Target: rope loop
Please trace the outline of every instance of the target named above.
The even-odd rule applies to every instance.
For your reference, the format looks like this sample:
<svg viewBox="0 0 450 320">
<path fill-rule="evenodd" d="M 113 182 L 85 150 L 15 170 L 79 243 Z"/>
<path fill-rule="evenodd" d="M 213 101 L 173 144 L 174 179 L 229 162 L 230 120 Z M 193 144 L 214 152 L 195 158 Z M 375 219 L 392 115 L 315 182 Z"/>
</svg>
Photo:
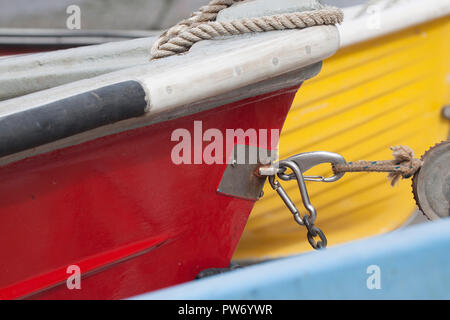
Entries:
<svg viewBox="0 0 450 320">
<path fill-rule="evenodd" d="M 160 37 L 155 43 L 151 50 L 152 60 L 163 58 L 182 53 L 188 52 L 195 43 L 205 40 L 211 40 L 223 36 L 230 36 L 251 33 L 263 32 L 292 29 L 301 29 L 314 26 L 325 25 L 333 25 L 341 23 L 344 17 L 342 10 L 338 8 L 327 6 L 321 9 L 311 11 L 281 14 L 254 18 L 241 19 L 227 22 L 220 22 L 216 21 L 219 12 L 229 7 L 234 4 L 245 0 L 213 0 L 207 5 L 202 7 L 189 18 L 182 21 L 165 32 Z"/>
</svg>

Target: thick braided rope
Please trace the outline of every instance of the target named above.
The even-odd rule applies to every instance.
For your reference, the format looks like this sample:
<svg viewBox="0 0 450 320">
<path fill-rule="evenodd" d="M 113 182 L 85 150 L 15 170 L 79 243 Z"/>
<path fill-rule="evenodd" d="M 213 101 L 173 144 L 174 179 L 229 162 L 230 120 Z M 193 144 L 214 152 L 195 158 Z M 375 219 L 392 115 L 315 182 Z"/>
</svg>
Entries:
<svg viewBox="0 0 450 320">
<path fill-rule="evenodd" d="M 412 149 L 407 146 L 398 146 L 396 147 L 390 147 L 393 152 L 394 160 L 380 161 L 364 161 L 350 162 L 344 165 L 336 165 L 332 168 L 336 174 L 350 172 L 389 172 L 388 178 L 390 179 L 393 186 L 402 178 L 407 179 L 411 177 L 421 168 L 423 164 L 422 160 L 414 158 L 414 153 Z"/>
<path fill-rule="evenodd" d="M 152 55 L 152 59 L 158 59 L 186 52 L 196 43 L 203 40 L 211 40 L 218 37 L 225 36 L 229 36 L 250 33 L 292 29 L 301 29 L 314 26 L 325 25 L 334 25 L 343 22 L 343 10 L 333 7 L 326 7 L 322 9 L 312 11 L 282 14 L 262 17 L 243 19 L 227 22 L 223 22 L 211 21 L 216 19 L 219 12 L 225 8 L 229 7 L 232 3 L 241 1 L 243 0 L 215 0 L 208 5 L 202 8 L 189 19 L 183 21 L 171 28 L 160 37 L 151 50 Z"/>
<path fill-rule="evenodd" d="M 156 59 L 175 54 L 176 53 L 164 55 L 163 51 L 165 51 L 161 47 L 168 43 L 172 38 L 176 37 L 191 27 L 200 23 L 211 21 L 215 21 L 219 12 L 226 8 L 227 8 L 238 2 L 242 1 L 244 0 L 212 0 L 210 3 L 202 7 L 196 12 L 194 12 L 190 18 L 183 20 L 163 33 L 160 37 L 155 43 L 151 49 L 152 59 Z"/>
</svg>

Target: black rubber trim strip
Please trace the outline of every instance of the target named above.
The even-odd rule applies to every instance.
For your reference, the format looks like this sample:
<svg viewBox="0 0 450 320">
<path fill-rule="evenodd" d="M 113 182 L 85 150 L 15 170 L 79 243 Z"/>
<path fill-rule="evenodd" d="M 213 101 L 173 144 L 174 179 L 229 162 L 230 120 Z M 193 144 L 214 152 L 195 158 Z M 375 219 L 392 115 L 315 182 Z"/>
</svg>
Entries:
<svg viewBox="0 0 450 320">
<path fill-rule="evenodd" d="M 147 105 L 145 92 L 141 84 L 136 81 L 126 81 L 76 95 L 28 110 L 0 118 L 0 157 L 9 155 L 75 135 L 80 133 L 123 120 L 144 115 Z"/>
</svg>

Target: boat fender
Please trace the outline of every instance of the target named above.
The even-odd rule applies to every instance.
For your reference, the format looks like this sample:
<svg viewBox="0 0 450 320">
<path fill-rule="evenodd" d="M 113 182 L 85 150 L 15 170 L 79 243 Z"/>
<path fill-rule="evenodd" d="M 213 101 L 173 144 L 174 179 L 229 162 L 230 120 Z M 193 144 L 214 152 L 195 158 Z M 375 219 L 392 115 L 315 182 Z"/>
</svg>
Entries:
<svg viewBox="0 0 450 320">
<path fill-rule="evenodd" d="M 146 94 L 144 89 L 138 81 L 125 81 L 89 91 L 10 115 L 0 118 L 0 157 L 9 155 L 46 144 L 106 125 L 120 121 L 144 115 L 147 107 Z"/>
</svg>

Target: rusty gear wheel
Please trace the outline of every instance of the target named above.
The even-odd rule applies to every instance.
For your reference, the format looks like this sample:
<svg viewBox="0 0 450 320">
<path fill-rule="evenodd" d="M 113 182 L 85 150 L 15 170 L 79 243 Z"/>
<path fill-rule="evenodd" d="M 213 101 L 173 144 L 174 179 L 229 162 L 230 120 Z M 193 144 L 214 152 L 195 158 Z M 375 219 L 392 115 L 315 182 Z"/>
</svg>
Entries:
<svg viewBox="0 0 450 320">
<path fill-rule="evenodd" d="M 414 197 L 419 208 L 426 217 L 431 220 L 435 220 L 445 218 L 450 216 L 450 139 L 436 145 L 427 151 L 422 157 L 424 163 L 421 169 L 415 175 L 413 179 L 413 189 Z"/>
</svg>

